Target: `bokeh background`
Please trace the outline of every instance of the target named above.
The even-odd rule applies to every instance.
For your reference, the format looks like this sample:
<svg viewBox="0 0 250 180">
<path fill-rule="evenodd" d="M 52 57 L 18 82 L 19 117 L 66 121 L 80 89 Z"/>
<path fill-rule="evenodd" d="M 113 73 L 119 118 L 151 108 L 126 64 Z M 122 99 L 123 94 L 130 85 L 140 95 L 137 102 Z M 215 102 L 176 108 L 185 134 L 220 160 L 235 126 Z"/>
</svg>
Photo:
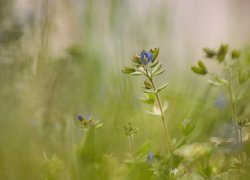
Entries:
<svg viewBox="0 0 250 180">
<path fill-rule="evenodd" d="M 111 171 L 126 155 L 130 148 L 127 138 L 121 131 L 121 126 L 132 119 L 141 129 L 135 137 L 136 147 L 148 140 L 151 144 L 151 151 L 160 151 L 162 142 L 160 122 L 157 118 L 151 117 L 143 112 L 150 108 L 143 105 L 138 98 L 144 95 L 141 93 L 142 79 L 129 77 L 121 73 L 122 66 L 131 64 L 130 58 L 144 49 L 160 47 L 160 53 L 159 58 L 167 70 L 156 83 L 169 82 L 169 88 L 160 94 L 168 103 L 167 117 L 169 121 L 172 137 L 179 137 L 178 124 L 189 118 L 195 125 L 195 135 L 189 141 L 202 141 L 215 134 L 229 135 L 226 122 L 230 117 L 228 102 L 224 90 L 213 88 L 207 85 L 206 79 L 197 76 L 191 72 L 190 68 L 198 59 L 205 58 L 201 48 L 208 47 L 218 48 L 221 43 L 228 43 L 230 47 L 243 50 L 246 54 L 244 58 L 249 62 L 250 52 L 248 48 L 250 40 L 250 1 L 242 0 L 233 1 L 225 0 L 191 0 L 187 1 L 175 0 L 34 0 L 0 0 L 0 179 L 81 179 L 80 177 L 95 179 L 101 178 L 118 177 L 123 171 L 123 167 L 110 174 L 107 166 L 99 171 L 93 171 L 96 167 L 86 163 L 81 167 L 76 167 L 75 162 L 77 148 L 84 137 L 84 132 L 78 127 L 76 117 L 79 113 L 92 116 L 102 121 L 103 125 L 96 134 L 95 143 L 95 153 L 115 157 L 109 162 Z M 83 167 L 85 175 L 80 176 L 76 175 Z"/>
</svg>

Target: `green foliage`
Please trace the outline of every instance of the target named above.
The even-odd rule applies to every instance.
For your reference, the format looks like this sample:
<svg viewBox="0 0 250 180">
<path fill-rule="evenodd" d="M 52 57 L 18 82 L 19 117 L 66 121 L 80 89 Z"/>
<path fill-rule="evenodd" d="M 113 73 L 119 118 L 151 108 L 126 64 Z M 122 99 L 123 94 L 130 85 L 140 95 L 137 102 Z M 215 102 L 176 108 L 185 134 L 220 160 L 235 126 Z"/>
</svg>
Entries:
<svg viewBox="0 0 250 180">
<path fill-rule="evenodd" d="M 205 65 L 202 61 L 198 61 L 197 66 L 192 66 L 191 69 L 194 73 L 202 75 L 206 75 L 207 74 L 207 70 Z"/>
<path fill-rule="evenodd" d="M 122 127 L 122 129 L 125 135 L 128 136 L 132 136 L 136 134 L 138 132 L 139 128 L 136 124 L 135 126 L 131 121 L 129 122 L 125 125 Z"/>
<path fill-rule="evenodd" d="M 77 120 L 79 120 L 79 124 L 82 128 L 87 129 L 94 127 L 94 128 L 98 128 L 102 126 L 103 124 L 99 122 L 101 121 L 93 119 L 91 116 L 87 118 L 86 117 L 82 117 L 79 119 Z"/>
<path fill-rule="evenodd" d="M 7 180 L 119 180 L 150 180 L 181 179 L 249 180 L 250 159 L 249 126 L 250 108 L 249 101 L 250 55 L 249 47 L 245 47 L 239 51 L 224 44 L 214 49 L 204 48 L 204 54 L 209 60 L 199 61 L 192 69 L 195 73 L 209 77 L 209 81 L 218 87 L 207 86 L 179 70 L 186 67 L 172 67 L 172 64 L 185 66 L 178 57 L 190 57 L 192 49 L 186 54 L 175 56 L 171 49 L 180 49 L 176 45 L 168 49 L 165 41 L 170 33 L 166 32 L 168 12 L 161 3 L 154 3 L 150 6 L 132 1 L 119 1 L 115 0 L 99 1 L 88 0 L 82 1 L 28 1 L 0 0 L 0 142 L 0 180 Z M 131 52 L 143 45 L 148 46 L 148 42 L 166 45 L 160 49 L 156 48 L 144 51 L 132 57 L 131 65 L 120 70 L 125 74 L 138 77 L 138 81 L 127 78 L 117 71 L 120 65 L 127 57 L 127 52 Z M 169 64 L 167 80 L 165 74 L 165 64 Z M 81 111 L 94 117 L 80 115 L 74 118 Z M 170 55 L 170 61 L 159 60 Z M 223 97 L 224 101 L 220 102 L 218 97 Z M 98 10 L 105 5 L 102 12 Z M 236 137 L 237 132 L 243 136 Z M 37 12 L 42 12 L 42 17 Z M 140 104 L 139 99 L 145 104 Z M 235 134 L 234 127 L 238 130 Z"/>
<path fill-rule="evenodd" d="M 155 97 L 154 93 L 145 93 L 146 98 L 141 98 L 141 101 L 147 104 L 154 104 L 155 102 Z"/>
<path fill-rule="evenodd" d="M 226 57 L 228 50 L 228 45 L 222 44 L 219 49 L 217 53 L 217 59 L 220 63 L 224 61 Z"/>
<path fill-rule="evenodd" d="M 189 121 L 191 120 L 185 120 L 183 123 L 179 124 L 179 127 L 184 135 L 186 136 L 190 135 L 193 131 L 194 129 L 194 125 Z"/>
<path fill-rule="evenodd" d="M 166 69 L 162 69 L 162 63 L 161 65 L 157 59 L 159 52 L 159 48 L 154 48 L 156 49 L 150 49 L 149 51 L 152 55 L 152 60 L 147 64 L 143 64 L 140 56 L 138 55 L 133 56 L 132 58 L 132 62 L 134 67 L 129 67 L 127 66 L 122 68 L 122 72 L 126 74 L 136 75 L 140 75 L 149 76 L 152 78 L 158 76 L 164 72 L 165 70 Z M 149 85 L 149 84 L 150 83 L 146 84 Z M 144 52 L 146 52 L 145 50 Z"/>
<path fill-rule="evenodd" d="M 228 85 L 228 81 L 226 79 L 218 77 L 217 75 L 213 75 L 211 79 L 207 81 L 209 82 L 207 83 L 213 84 L 211 85 L 217 86 L 226 85 L 227 86 Z"/>
<path fill-rule="evenodd" d="M 240 51 L 236 50 L 232 50 L 231 55 L 232 59 L 235 59 L 240 58 Z"/>
<path fill-rule="evenodd" d="M 129 67 L 124 67 L 123 69 L 122 67 L 122 72 L 126 74 L 130 74 L 134 72 L 135 72 L 137 71 L 133 68 Z"/>
<path fill-rule="evenodd" d="M 245 70 L 242 68 L 241 67 L 238 71 L 238 80 L 240 84 L 244 84 L 245 83 L 249 80 L 250 76 L 250 71 L 249 70 Z"/>
<path fill-rule="evenodd" d="M 133 62 L 133 66 L 136 67 L 134 74 L 135 73 L 142 75 L 146 78 L 144 81 L 144 85 L 143 92 L 150 95 L 147 99 L 143 99 L 143 101 L 149 104 L 153 104 L 153 102 L 156 98 L 156 100 L 158 107 L 158 109 L 154 104 L 153 107 L 154 112 L 151 112 L 145 111 L 149 114 L 154 115 L 161 116 L 161 119 L 164 131 L 164 136 L 165 140 L 168 150 L 172 151 L 172 144 L 170 136 L 168 130 L 166 126 L 165 114 L 164 114 L 166 109 L 162 106 L 162 103 L 159 94 L 159 92 L 166 88 L 169 84 L 167 83 L 157 88 L 154 81 L 154 78 L 160 75 L 166 70 L 162 68 L 162 64 L 156 59 L 159 53 L 159 48 L 154 48 L 156 49 L 151 49 L 148 51 L 142 50 L 140 56 L 139 55 L 133 56 L 132 60 Z M 155 98 L 150 97 L 154 94 Z M 134 67 L 129 67 L 132 68 Z"/>
<path fill-rule="evenodd" d="M 140 179 L 150 180 L 169 179 L 247 179 L 249 175 L 250 164 L 249 155 L 249 82 L 250 74 L 248 63 L 244 51 L 232 50 L 226 45 L 222 45 L 217 51 L 209 48 L 203 48 L 209 61 L 199 61 L 192 69 L 196 74 L 209 76 L 211 84 L 218 86 L 211 91 L 209 86 L 204 92 L 201 85 L 194 84 L 188 79 L 186 83 L 190 86 L 177 93 L 174 83 L 182 85 L 180 80 L 175 77 L 169 83 L 163 83 L 158 86 L 158 77 L 165 72 L 164 65 L 158 60 L 159 54 L 159 48 L 149 50 L 153 57 L 143 63 L 139 55 L 133 56 L 131 66 L 122 68 L 123 73 L 144 78 L 141 84 L 142 88 L 142 96 L 141 101 L 146 104 L 141 106 L 134 96 L 136 84 L 112 72 L 107 71 L 101 63 L 105 55 L 98 56 L 96 52 L 89 52 L 91 47 L 87 50 L 78 45 L 73 45 L 66 49 L 65 57 L 50 61 L 49 58 L 38 60 L 37 64 L 33 64 L 32 57 L 16 54 L 12 58 L 21 60 L 16 62 L 1 63 L 0 81 L 2 86 L 0 92 L 2 102 L 1 106 L 0 167 L 0 179 L 109 179 L 113 180 Z M 225 93 L 226 104 L 222 112 L 215 104 L 213 98 Z M 76 120 L 71 116 L 83 110 L 99 116 L 100 121 L 91 117 L 82 116 Z M 236 139 L 234 131 L 231 124 L 241 131 L 242 141 Z M 171 134 L 169 143 L 164 132 L 163 127 L 167 127 L 167 133 Z M 213 60 L 218 65 L 218 69 L 209 67 Z M 131 118 L 136 119 L 137 124 L 127 120 Z M 142 115 L 142 107 L 147 114 L 154 116 Z M 160 127 L 157 120 L 163 122 Z M 225 124 L 231 127 L 223 129 Z M 201 95 L 198 99 L 193 94 Z M 227 121 L 234 119 L 233 123 Z"/>
<path fill-rule="evenodd" d="M 155 50 L 151 49 L 150 50 L 150 51 L 152 54 L 153 55 L 152 62 L 154 62 L 158 56 L 160 49 L 158 48 L 153 49 Z"/>
<path fill-rule="evenodd" d="M 208 48 L 204 48 L 203 50 L 205 53 L 207 58 L 211 58 L 215 57 L 217 53 L 215 52 L 216 51 Z"/>
<path fill-rule="evenodd" d="M 244 105 L 240 105 L 241 102 L 236 98 L 243 89 L 244 91 L 244 84 L 248 81 L 249 77 L 249 71 L 244 65 L 244 64 L 240 58 L 240 52 L 235 49 L 231 51 L 231 55 L 228 59 L 227 55 L 229 51 L 228 45 L 224 45 L 222 44 L 219 49 L 216 53 L 210 49 L 206 48 L 204 49 L 207 54 L 207 58 L 213 59 L 218 62 L 221 71 L 220 75 L 209 72 L 211 78 L 208 82 L 213 85 L 223 87 L 227 92 L 228 96 L 230 100 L 231 111 L 231 115 L 232 123 L 234 127 L 234 139 L 225 139 L 217 137 L 211 138 L 211 142 L 217 146 L 215 147 L 232 146 L 236 146 L 233 148 L 237 148 L 236 157 L 237 163 L 234 162 L 236 158 L 232 157 L 227 157 L 225 161 L 228 161 L 229 165 L 225 171 L 224 169 L 224 174 L 222 173 L 217 176 L 218 177 L 227 174 L 228 177 L 235 178 L 240 176 L 231 173 L 231 172 L 236 172 L 232 169 L 244 170 L 248 166 L 244 163 L 249 161 L 244 151 L 240 146 L 244 143 L 244 133 L 243 129 L 245 129 L 248 125 L 248 121 L 239 117 L 240 111 L 238 106 L 244 107 Z M 207 179 L 211 179 L 218 171 L 215 165 L 211 164 L 211 154 L 207 154 L 209 155 L 204 158 L 198 160 L 199 164 L 198 170 L 200 175 Z M 221 151 L 221 149 L 218 150 Z"/>
<path fill-rule="evenodd" d="M 204 48 L 203 50 L 205 53 L 207 58 L 212 59 L 212 58 L 216 58 L 217 61 L 221 63 L 222 62 L 225 60 L 228 50 L 228 45 L 224 44 L 222 44 L 216 52 L 215 50 L 208 48 Z M 239 51 L 235 50 L 233 50 L 231 54 L 232 54 L 232 58 L 234 59 L 238 58 L 240 54 L 239 55 Z"/>
<path fill-rule="evenodd" d="M 57 178 L 59 173 L 62 179 L 63 177 L 64 171 L 66 167 L 65 166 L 64 162 L 55 155 L 50 158 L 48 156 L 44 151 L 44 164 L 42 169 L 43 171 L 44 176 L 43 178 L 47 180 L 59 179 Z"/>
</svg>

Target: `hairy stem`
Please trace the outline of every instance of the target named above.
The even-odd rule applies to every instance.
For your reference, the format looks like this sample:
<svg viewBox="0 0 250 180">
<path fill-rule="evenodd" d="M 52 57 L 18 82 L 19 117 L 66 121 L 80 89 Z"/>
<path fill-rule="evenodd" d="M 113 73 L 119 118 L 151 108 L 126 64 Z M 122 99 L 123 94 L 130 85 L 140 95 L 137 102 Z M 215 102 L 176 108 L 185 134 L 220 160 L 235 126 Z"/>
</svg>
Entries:
<svg viewBox="0 0 250 180">
<path fill-rule="evenodd" d="M 129 139 L 131 147 L 132 153 L 136 152 L 135 151 L 135 147 L 134 142 L 132 136 L 133 135 L 129 135 Z"/>
<path fill-rule="evenodd" d="M 155 92 L 156 99 L 160 110 L 161 115 L 161 119 L 163 127 L 164 133 L 164 138 L 167 146 L 170 150 L 171 151 L 172 151 L 172 147 L 171 140 L 167 124 L 166 119 L 164 114 L 162 105 L 160 97 L 158 93 L 152 77 L 150 77 L 147 70 L 146 71 L 147 75 L 146 75 L 150 82 Z"/>
<path fill-rule="evenodd" d="M 236 106 L 234 94 L 232 87 L 232 80 L 231 73 L 232 73 L 230 69 L 227 69 L 226 72 L 227 72 L 227 76 L 228 84 L 227 86 L 230 98 L 231 105 L 232 107 L 232 114 L 233 118 L 232 120 L 235 127 L 235 131 L 237 143 L 238 142 L 242 143 L 242 137 L 243 135 L 241 129 L 238 133 L 237 125 L 237 121 Z"/>
<path fill-rule="evenodd" d="M 239 138 L 241 144 L 243 141 L 243 134 L 242 127 L 239 128 L 240 134 L 239 132 L 240 137 Z"/>
</svg>

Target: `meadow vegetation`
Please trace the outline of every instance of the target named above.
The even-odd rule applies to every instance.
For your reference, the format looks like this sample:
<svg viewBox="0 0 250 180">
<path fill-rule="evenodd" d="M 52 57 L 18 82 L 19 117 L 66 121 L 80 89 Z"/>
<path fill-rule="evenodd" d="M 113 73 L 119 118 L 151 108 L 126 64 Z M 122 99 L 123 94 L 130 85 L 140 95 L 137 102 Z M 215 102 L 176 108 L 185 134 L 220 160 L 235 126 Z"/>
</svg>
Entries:
<svg viewBox="0 0 250 180">
<path fill-rule="evenodd" d="M 181 52 L 182 56 L 178 56 L 178 43 L 171 49 L 168 41 L 171 37 L 171 27 L 169 23 L 172 9 L 159 3 L 153 5 L 145 3 L 142 7 L 141 3 L 111 0 L 103 1 L 54 1 L 44 0 L 31 7 L 29 14 L 18 10 L 18 0 L 0 1 L 0 179 L 7 180 L 23 179 L 52 180 L 119 180 L 208 179 L 224 180 L 249 179 L 250 173 L 250 131 L 249 127 L 250 109 L 250 49 L 247 43 L 238 45 L 221 42 L 208 48 L 206 43 L 198 49 L 189 45 Z"/>
</svg>

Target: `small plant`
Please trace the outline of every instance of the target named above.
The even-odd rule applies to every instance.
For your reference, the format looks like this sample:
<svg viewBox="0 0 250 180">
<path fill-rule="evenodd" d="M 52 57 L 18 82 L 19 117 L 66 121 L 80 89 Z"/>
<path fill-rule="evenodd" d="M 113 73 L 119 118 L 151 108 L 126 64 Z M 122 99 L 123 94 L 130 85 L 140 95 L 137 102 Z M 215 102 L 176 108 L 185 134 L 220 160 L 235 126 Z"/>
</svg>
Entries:
<svg viewBox="0 0 250 180">
<path fill-rule="evenodd" d="M 241 92 L 243 84 L 246 83 L 250 76 L 249 70 L 245 69 L 242 65 L 240 61 L 240 51 L 236 50 L 229 51 L 229 45 L 222 44 L 218 50 L 208 48 L 204 48 L 203 51 L 205 52 L 206 58 L 211 59 L 217 62 L 220 67 L 222 73 L 218 75 L 218 74 L 208 71 L 203 61 L 198 61 L 198 65 L 190 68 L 195 73 L 200 75 L 204 75 L 209 74 L 211 78 L 208 82 L 215 86 L 223 86 L 227 90 L 230 101 L 232 114 L 232 121 L 235 127 L 235 138 L 238 143 L 242 144 L 243 140 L 243 133 L 242 129 L 248 125 L 247 121 L 238 117 L 239 112 L 238 104 L 239 96 Z"/>
<path fill-rule="evenodd" d="M 162 68 L 162 65 L 157 59 L 159 52 L 159 48 L 154 48 L 156 49 L 151 49 L 148 51 L 143 50 L 140 54 L 141 55 L 136 55 L 132 57 L 132 66 L 123 67 L 122 70 L 123 73 L 128 74 L 135 76 L 140 76 L 140 75 L 145 77 L 143 91 L 147 96 L 146 98 L 142 99 L 143 102 L 148 104 L 153 105 L 153 112 L 148 112 L 148 113 L 153 115 L 160 116 L 161 118 L 162 124 L 164 131 L 164 137 L 167 147 L 168 151 L 172 151 L 172 146 L 171 139 L 168 128 L 168 124 L 164 113 L 166 109 L 163 105 L 160 97 L 159 92 L 166 88 L 169 84 L 167 83 L 159 87 L 156 86 L 155 82 L 155 78 L 163 73 L 164 73 L 165 69 Z"/>
<path fill-rule="evenodd" d="M 88 115 L 85 116 L 79 113 L 76 117 L 78 125 L 82 128 L 83 132 L 83 135 L 81 141 L 77 146 L 76 149 L 76 153 L 73 157 L 77 159 L 73 162 L 77 168 L 74 175 L 76 177 L 83 177 L 92 176 L 92 175 L 87 167 L 92 167 L 93 169 L 93 164 L 97 163 L 97 149 L 96 145 L 98 141 L 96 137 L 96 133 L 97 129 L 101 127 L 103 124 L 99 121 Z"/>
<path fill-rule="evenodd" d="M 83 116 L 82 114 L 78 114 L 77 117 L 78 122 L 79 120 L 79 125 L 84 129 L 88 129 L 94 127 L 94 128 L 98 128 L 102 126 L 104 124 L 100 123 L 100 121 L 99 120 L 95 120 L 93 117 L 89 116 Z"/>
<path fill-rule="evenodd" d="M 129 137 L 130 145 L 131 145 L 131 149 L 134 154 L 135 151 L 135 147 L 134 143 L 133 136 L 138 132 L 139 128 L 136 124 L 135 126 L 131 120 L 130 122 L 129 122 L 125 125 L 122 127 L 124 134 Z"/>
<path fill-rule="evenodd" d="M 148 173 L 148 177 L 152 176 L 157 179 L 177 179 L 185 175 L 186 171 L 181 162 L 182 156 L 176 155 L 175 150 L 180 147 L 184 144 L 186 139 L 192 132 L 194 128 L 192 124 L 188 121 L 186 121 L 182 124 L 180 124 L 180 128 L 183 133 L 184 137 L 179 140 L 172 141 L 169 133 L 168 124 L 166 120 L 165 112 L 166 108 L 166 103 L 162 103 L 159 93 L 169 85 L 167 83 L 159 87 L 156 86 L 155 82 L 155 78 L 160 75 L 166 70 L 162 68 L 162 65 L 157 59 L 159 52 L 159 48 L 155 48 L 148 51 L 142 50 L 141 54 L 132 57 L 133 66 L 125 67 L 122 70 L 123 73 L 128 74 L 135 76 L 141 75 L 145 78 L 144 82 L 143 91 L 146 97 L 141 99 L 143 102 L 152 106 L 153 111 L 146 111 L 149 115 L 159 116 L 161 119 L 163 130 L 163 134 L 167 148 L 167 153 L 163 155 L 149 151 L 149 143 L 147 143 L 135 150 L 133 143 L 132 135 L 136 133 L 138 128 L 130 122 L 123 128 L 125 134 L 130 137 L 130 140 L 133 152 L 133 156 L 124 161 L 129 165 L 129 176 L 133 179 L 134 172 L 139 171 L 143 171 L 144 173 Z M 149 168 L 145 169 L 145 164 Z"/>
</svg>

